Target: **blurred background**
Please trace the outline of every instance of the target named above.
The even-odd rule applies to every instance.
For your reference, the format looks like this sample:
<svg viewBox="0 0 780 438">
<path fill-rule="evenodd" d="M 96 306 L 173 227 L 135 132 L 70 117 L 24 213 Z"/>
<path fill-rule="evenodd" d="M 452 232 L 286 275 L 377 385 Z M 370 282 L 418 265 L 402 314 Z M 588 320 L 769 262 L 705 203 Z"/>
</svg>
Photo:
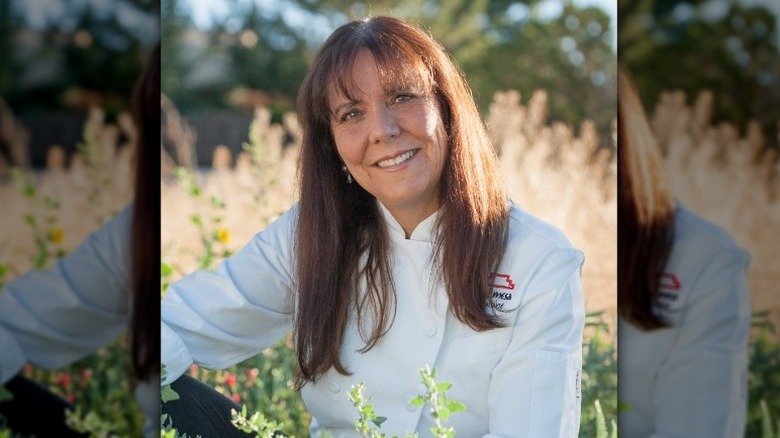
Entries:
<svg viewBox="0 0 780 438">
<path fill-rule="evenodd" d="M 133 165 L 135 130 L 130 115 L 130 98 L 137 79 L 144 67 L 148 53 L 159 40 L 159 0 L 0 0 L 0 206 L 0 295 L 4 284 L 30 269 L 49 269 L 57 259 L 70 253 L 85 237 L 124 207 L 133 197 Z M 68 367 L 53 372 L 27 365 L 22 372 L 78 407 L 68 421 L 72 427 L 91 436 L 142 437 L 143 419 L 128 378 L 130 367 L 126 337 L 122 336 L 108 346 Z M 3 428 L 5 423 L 0 419 L 0 436 L 17 437 Z M 0 385 L 0 400 L 5 395 Z"/>
<path fill-rule="evenodd" d="M 660 0 L 642 1 L 618 0 L 618 41 L 619 63 L 631 73 L 663 154 L 667 181 L 675 198 L 699 215 L 727 230 L 738 244 L 749 252 L 751 258 L 748 281 L 753 318 L 749 349 L 748 400 L 749 406 L 746 436 L 767 437 L 780 435 L 780 352 L 777 328 L 780 323 L 780 212 L 780 161 L 778 157 L 780 138 L 780 2 L 773 0 L 701 0 L 679 1 Z"/>
</svg>

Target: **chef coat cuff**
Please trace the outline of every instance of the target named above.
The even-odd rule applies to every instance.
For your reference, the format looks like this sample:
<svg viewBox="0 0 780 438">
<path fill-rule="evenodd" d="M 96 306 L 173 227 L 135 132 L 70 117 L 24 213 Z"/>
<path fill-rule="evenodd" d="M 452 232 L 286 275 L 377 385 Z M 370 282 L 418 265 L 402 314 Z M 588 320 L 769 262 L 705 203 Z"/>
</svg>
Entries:
<svg viewBox="0 0 780 438">
<path fill-rule="evenodd" d="M 0 357 L 0 385 L 4 384 L 18 374 L 27 362 L 26 358 L 19 344 L 4 330 L 0 329 L 0 351 L 2 354 Z"/>
<path fill-rule="evenodd" d="M 183 342 L 165 323 L 161 323 L 161 362 L 164 367 L 164 372 L 160 379 L 161 385 L 169 385 L 186 372 L 193 362 L 191 357 Z"/>
</svg>

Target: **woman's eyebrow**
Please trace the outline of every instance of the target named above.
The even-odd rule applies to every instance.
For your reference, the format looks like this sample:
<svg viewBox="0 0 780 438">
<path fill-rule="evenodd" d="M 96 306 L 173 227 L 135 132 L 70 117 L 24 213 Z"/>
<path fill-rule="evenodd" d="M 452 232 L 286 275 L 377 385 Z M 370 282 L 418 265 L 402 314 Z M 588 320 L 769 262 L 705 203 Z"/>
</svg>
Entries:
<svg viewBox="0 0 780 438">
<path fill-rule="evenodd" d="M 359 103 L 359 101 L 350 99 L 346 99 L 331 109 L 332 113 L 334 114 L 338 114 L 341 110 L 352 107 L 353 106 L 357 103 Z"/>
</svg>

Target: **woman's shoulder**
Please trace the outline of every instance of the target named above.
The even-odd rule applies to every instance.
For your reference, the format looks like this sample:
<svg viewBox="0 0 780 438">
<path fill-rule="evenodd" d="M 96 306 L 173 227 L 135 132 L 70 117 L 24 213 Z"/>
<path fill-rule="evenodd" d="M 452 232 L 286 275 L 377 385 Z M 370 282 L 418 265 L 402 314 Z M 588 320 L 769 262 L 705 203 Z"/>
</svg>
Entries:
<svg viewBox="0 0 780 438">
<path fill-rule="evenodd" d="M 675 211 L 675 228 L 672 252 L 660 280 L 661 301 L 673 309 L 689 308 L 702 301 L 725 302 L 747 302 L 748 294 L 742 290 L 750 260 L 749 254 L 738 245 L 733 237 L 723 228 L 695 214 L 679 203 Z"/>
<path fill-rule="evenodd" d="M 509 227 L 509 246 L 525 246 L 532 245 L 537 251 L 545 249 L 551 250 L 572 251 L 580 252 L 578 249 L 574 248 L 568 238 L 561 230 L 545 221 L 529 213 L 518 205 L 510 202 Z"/>
<path fill-rule="evenodd" d="M 723 228 L 697 215 L 683 205 L 678 203 L 675 212 L 675 220 L 674 243 L 672 255 L 670 261 L 680 262 L 692 268 L 697 265 L 701 269 L 713 259 L 728 259 L 739 265 L 746 265 L 749 261 L 749 254 L 738 245 L 733 236 Z"/>
</svg>

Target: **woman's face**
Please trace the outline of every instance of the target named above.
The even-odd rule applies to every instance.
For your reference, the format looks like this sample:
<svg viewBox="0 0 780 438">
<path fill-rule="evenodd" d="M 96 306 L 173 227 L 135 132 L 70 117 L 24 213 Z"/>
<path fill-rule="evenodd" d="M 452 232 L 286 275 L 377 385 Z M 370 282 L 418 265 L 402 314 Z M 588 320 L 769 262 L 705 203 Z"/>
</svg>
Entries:
<svg viewBox="0 0 780 438">
<path fill-rule="evenodd" d="M 364 49 L 359 53 L 352 70 L 353 79 L 356 89 L 352 91 L 354 101 L 332 88 L 328 94 L 330 108 L 333 114 L 331 126 L 338 153 L 356 182 L 380 201 L 392 212 L 401 210 L 426 217 L 439 208 L 438 192 L 447 150 L 446 134 L 436 97 L 427 90 L 398 86 L 382 86 L 372 53 Z"/>
</svg>

